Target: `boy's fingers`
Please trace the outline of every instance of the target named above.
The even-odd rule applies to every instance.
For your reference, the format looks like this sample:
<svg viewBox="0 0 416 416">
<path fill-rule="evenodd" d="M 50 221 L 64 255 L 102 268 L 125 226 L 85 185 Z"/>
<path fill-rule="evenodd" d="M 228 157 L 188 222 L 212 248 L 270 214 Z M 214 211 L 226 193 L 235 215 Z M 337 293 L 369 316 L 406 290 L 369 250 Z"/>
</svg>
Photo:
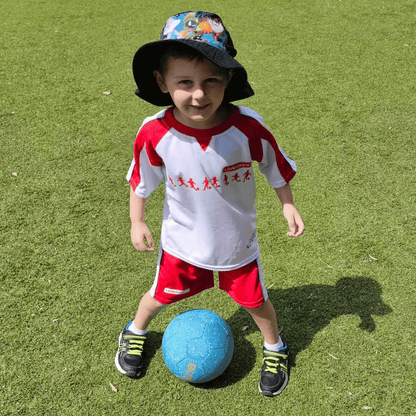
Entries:
<svg viewBox="0 0 416 416">
<path fill-rule="evenodd" d="M 138 251 L 143 252 L 149 252 L 154 250 L 154 247 L 152 247 L 148 246 L 145 243 L 141 244 L 135 245 L 135 247 Z"/>
<path fill-rule="evenodd" d="M 303 234 L 304 230 L 304 224 L 302 218 L 299 216 L 288 221 L 290 231 L 287 234 L 288 236 L 293 237 L 297 237 Z"/>
<path fill-rule="evenodd" d="M 145 235 L 144 235 L 142 240 L 140 241 L 133 242 L 133 246 L 139 251 L 142 252 L 146 252 L 153 251 L 154 249 L 154 242 L 151 236 L 149 237 Z"/>
<path fill-rule="evenodd" d="M 288 233 L 287 231 L 287 235 L 291 237 L 297 237 L 297 230 L 290 230 Z"/>
<path fill-rule="evenodd" d="M 301 217 L 299 215 L 299 218 L 297 220 L 298 227 L 298 231 L 297 236 L 298 236 L 302 235 L 305 229 L 305 226 L 303 221 Z"/>
<path fill-rule="evenodd" d="M 147 251 L 153 251 L 154 249 L 154 241 L 150 233 L 146 235 L 145 236 L 147 243 Z"/>
<path fill-rule="evenodd" d="M 289 236 L 294 236 L 294 235 L 296 232 L 296 228 L 297 228 L 295 223 L 294 221 L 290 221 L 288 222 L 289 228 L 290 231 L 286 234 Z"/>
<path fill-rule="evenodd" d="M 136 250 L 141 252 L 145 252 L 154 251 L 154 241 L 152 235 L 150 231 L 146 225 L 142 225 L 136 226 L 138 225 L 132 225 L 131 234 L 131 239 L 132 243 Z"/>
</svg>

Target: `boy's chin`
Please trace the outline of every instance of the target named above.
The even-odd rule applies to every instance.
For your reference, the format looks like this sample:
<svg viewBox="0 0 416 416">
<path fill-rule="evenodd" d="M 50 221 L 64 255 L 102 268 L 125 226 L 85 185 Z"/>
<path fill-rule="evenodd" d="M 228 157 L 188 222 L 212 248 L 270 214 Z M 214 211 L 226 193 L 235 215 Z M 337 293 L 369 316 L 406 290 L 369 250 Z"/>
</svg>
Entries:
<svg viewBox="0 0 416 416">
<path fill-rule="evenodd" d="M 193 106 L 188 107 L 186 111 L 182 112 L 178 109 L 176 109 L 176 115 L 174 111 L 174 114 L 178 121 L 185 125 L 185 126 L 197 129 L 207 129 L 215 127 L 219 125 L 223 120 L 225 118 L 223 112 L 221 110 L 221 105 L 214 113 L 212 104 L 209 104 L 200 108 Z"/>
</svg>

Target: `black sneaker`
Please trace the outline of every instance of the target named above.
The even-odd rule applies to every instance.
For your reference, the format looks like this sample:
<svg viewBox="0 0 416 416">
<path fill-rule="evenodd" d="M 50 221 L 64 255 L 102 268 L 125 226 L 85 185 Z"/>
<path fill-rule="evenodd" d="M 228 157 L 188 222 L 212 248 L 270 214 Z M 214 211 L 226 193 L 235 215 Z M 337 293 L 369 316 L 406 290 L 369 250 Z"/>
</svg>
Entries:
<svg viewBox="0 0 416 416">
<path fill-rule="evenodd" d="M 125 375 L 133 378 L 137 378 L 140 376 L 143 365 L 143 351 L 146 335 L 142 336 L 137 335 L 127 330 L 129 323 L 119 336 L 119 345 L 115 359 L 115 365 L 120 372 Z"/>
<path fill-rule="evenodd" d="M 271 397 L 278 395 L 284 390 L 287 384 L 289 376 L 288 375 L 288 364 L 289 348 L 286 340 L 281 334 L 280 337 L 284 345 L 278 352 L 271 351 L 264 348 L 263 351 L 263 365 L 259 385 L 259 390 L 263 395 Z"/>
</svg>

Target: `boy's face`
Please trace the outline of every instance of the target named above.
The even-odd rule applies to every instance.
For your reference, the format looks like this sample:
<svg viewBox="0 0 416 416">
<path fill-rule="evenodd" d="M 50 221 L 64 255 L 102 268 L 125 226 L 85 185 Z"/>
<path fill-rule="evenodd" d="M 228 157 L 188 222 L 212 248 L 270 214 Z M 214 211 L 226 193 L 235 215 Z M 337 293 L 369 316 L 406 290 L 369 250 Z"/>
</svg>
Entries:
<svg viewBox="0 0 416 416">
<path fill-rule="evenodd" d="M 176 119 L 183 124 L 189 127 L 203 129 L 214 127 L 222 123 L 226 117 L 227 110 L 222 105 L 225 90 L 231 78 L 227 70 L 221 68 L 207 60 L 200 61 L 183 58 L 170 58 L 162 74 L 156 70 L 154 74 L 162 92 L 170 94 L 175 105 L 174 114 Z"/>
</svg>

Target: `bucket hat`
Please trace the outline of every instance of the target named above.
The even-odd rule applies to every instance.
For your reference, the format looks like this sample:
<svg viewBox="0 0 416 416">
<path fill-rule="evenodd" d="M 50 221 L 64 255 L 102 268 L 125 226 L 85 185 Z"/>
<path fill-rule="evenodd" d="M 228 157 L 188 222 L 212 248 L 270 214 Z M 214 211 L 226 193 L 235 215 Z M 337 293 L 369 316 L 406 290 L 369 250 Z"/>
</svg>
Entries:
<svg viewBox="0 0 416 416">
<path fill-rule="evenodd" d="M 159 66 L 160 59 L 168 48 L 179 43 L 196 51 L 220 67 L 233 70 L 233 75 L 225 91 L 224 102 L 230 102 L 250 97 L 255 94 L 248 82 L 247 72 L 243 66 L 234 59 L 237 53 L 229 33 L 225 28 L 221 19 L 217 14 L 199 11 L 189 11 L 174 15 L 168 19 L 161 33 L 160 40 L 145 44 L 136 51 L 133 61 L 133 74 L 137 87 L 135 94 L 142 99 L 157 106 L 168 106 L 173 104 L 170 95 L 162 92 L 157 84 L 156 79 L 153 73 Z"/>
</svg>

